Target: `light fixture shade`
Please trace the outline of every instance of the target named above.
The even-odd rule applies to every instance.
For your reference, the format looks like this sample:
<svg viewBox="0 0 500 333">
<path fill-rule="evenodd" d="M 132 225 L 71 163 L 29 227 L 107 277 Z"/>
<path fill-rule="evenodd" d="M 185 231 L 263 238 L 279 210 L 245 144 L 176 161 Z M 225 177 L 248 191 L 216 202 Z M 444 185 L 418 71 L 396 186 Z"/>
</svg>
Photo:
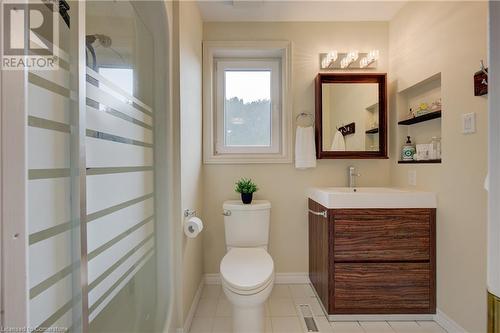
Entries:
<svg viewBox="0 0 500 333">
<path fill-rule="evenodd" d="M 335 62 L 337 60 L 338 56 L 338 52 L 335 50 L 331 51 L 327 54 L 328 59 L 329 57 L 330 62 Z"/>
<path fill-rule="evenodd" d="M 379 50 L 372 50 L 368 53 L 367 58 L 368 62 L 371 63 L 378 60 L 379 58 Z"/>
<path fill-rule="evenodd" d="M 347 56 L 342 59 L 340 65 L 341 63 L 341 68 L 344 69 L 348 67 L 349 63 L 348 57 Z"/>
<path fill-rule="evenodd" d="M 360 61 L 360 68 L 366 68 L 369 64 L 370 63 L 367 57 L 363 57 Z"/>
<path fill-rule="evenodd" d="M 322 68 L 328 68 L 336 61 L 338 57 L 338 53 L 336 50 L 332 50 L 326 54 L 322 60 L 321 64 Z"/>
<path fill-rule="evenodd" d="M 348 53 L 348 59 L 350 63 L 351 63 L 357 60 L 359 56 L 359 51 L 355 50 Z"/>
</svg>

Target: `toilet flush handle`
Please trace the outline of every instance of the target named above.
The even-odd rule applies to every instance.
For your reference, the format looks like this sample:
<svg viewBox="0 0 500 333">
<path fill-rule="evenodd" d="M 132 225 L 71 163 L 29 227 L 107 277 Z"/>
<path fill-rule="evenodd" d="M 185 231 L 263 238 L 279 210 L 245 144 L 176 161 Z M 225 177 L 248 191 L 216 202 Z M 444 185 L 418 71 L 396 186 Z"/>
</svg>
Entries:
<svg viewBox="0 0 500 333">
<path fill-rule="evenodd" d="M 227 216 L 231 216 L 231 211 L 229 210 L 224 210 L 222 214 L 222 215 Z"/>
</svg>

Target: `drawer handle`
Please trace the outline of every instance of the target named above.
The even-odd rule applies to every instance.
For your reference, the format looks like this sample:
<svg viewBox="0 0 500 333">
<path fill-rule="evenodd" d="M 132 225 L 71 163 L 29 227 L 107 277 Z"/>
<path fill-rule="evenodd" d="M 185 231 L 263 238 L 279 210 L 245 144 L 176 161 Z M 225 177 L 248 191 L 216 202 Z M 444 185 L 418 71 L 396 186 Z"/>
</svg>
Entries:
<svg viewBox="0 0 500 333">
<path fill-rule="evenodd" d="M 322 217 L 327 218 L 327 211 L 325 210 L 326 211 L 317 212 L 310 209 L 309 208 L 309 213 L 310 213 L 317 216 L 324 216 Z"/>
</svg>

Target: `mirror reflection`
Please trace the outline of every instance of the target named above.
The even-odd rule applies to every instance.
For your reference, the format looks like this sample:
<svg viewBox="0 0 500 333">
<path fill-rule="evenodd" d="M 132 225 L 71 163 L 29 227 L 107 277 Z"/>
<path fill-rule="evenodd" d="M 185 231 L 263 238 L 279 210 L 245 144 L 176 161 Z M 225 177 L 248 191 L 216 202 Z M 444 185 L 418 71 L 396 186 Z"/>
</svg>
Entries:
<svg viewBox="0 0 500 333">
<path fill-rule="evenodd" d="M 380 147 L 379 142 L 379 106 L 378 83 L 322 83 L 322 151 L 379 151 Z"/>
</svg>

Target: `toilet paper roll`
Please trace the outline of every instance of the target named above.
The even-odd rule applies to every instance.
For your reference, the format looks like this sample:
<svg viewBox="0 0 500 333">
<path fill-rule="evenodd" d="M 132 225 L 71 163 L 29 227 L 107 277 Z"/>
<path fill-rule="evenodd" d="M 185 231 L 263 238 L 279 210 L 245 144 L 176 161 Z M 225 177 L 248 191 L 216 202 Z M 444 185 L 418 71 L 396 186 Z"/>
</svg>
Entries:
<svg viewBox="0 0 500 333">
<path fill-rule="evenodd" d="M 187 237 L 191 238 L 195 238 L 203 229 L 203 222 L 197 217 L 192 217 L 185 221 L 184 224 L 184 232 Z"/>
</svg>

